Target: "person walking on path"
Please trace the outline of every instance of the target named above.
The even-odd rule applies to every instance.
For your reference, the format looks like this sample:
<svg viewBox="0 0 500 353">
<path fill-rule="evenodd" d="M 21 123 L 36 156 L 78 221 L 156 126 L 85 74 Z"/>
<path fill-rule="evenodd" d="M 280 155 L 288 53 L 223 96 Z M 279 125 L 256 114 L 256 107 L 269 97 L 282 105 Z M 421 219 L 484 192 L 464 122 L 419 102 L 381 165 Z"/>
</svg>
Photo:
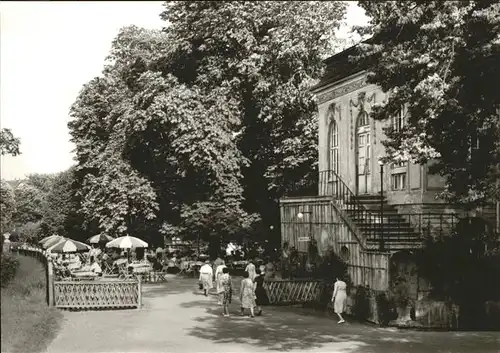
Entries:
<svg viewBox="0 0 500 353">
<path fill-rule="evenodd" d="M 257 276 L 254 280 L 255 286 L 255 293 L 257 310 L 256 315 L 259 316 L 262 314 L 262 306 L 264 305 L 268 305 L 269 303 L 269 299 L 267 295 L 267 293 L 264 287 L 263 288 L 264 280 L 264 276 L 258 268 L 256 271 Z"/>
<path fill-rule="evenodd" d="M 204 265 L 200 267 L 200 271 L 199 280 L 202 285 L 203 290 L 205 296 L 208 296 L 208 290 L 209 290 L 213 288 L 213 271 L 209 260 L 206 260 Z"/>
<path fill-rule="evenodd" d="M 339 318 L 338 324 L 341 324 L 345 322 L 342 316 L 346 308 L 347 292 L 346 293 L 347 286 L 345 282 L 341 280 L 337 277 L 334 285 L 334 289 L 332 299 L 333 304 L 334 302 L 334 311 Z"/>
<path fill-rule="evenodd" d="M 254 283 L 249 277 L 249 273 L 245 270 L 242 282 L 241 283 L 240 293 L 241 309 L 241 315 L 244 316 L 244 309 L 249 309 L 252 319 L 254 316 L 255 298 Z"/>
<path fill-rule="evenodd" d="M 229 304 L 231 303 L 232 291 L 232 280 L 230 275 L 229 274 L 229 270 L 226 266 L 222 270 L 222 272 L 223 272 L 220 277 L 220 281 L 222 288 L 222 294 L 223 316 L 225 317 L 229 317 Z"/>
<path fill-rule="evenodd" d="M 253 262 L 253 259 L 250 259 L 248 264 L 245 269 L 246 272 L 248 272 L 250 280 L 252 281 L 255 279 L 256 273 L 256 268 Z"/>
<path fill-rule="evenodd" d="M 223 260 L 220 260 L 223 262 L 217 266 L 216 269 L 215 274 L 216 288 L 218 296 L 218 305 L 222 305 L 223 298 L 224 288 L 221 282 L 221 277 L 223 274 L 223 269 L 227 267 L 226 266 Z"/>
</svg>

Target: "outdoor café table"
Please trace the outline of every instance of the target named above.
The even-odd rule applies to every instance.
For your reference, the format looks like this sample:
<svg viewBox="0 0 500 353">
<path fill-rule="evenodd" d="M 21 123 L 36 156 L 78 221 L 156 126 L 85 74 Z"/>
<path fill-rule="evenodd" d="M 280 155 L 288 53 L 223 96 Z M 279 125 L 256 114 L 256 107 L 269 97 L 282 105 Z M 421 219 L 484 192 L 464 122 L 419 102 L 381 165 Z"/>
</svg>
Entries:
<svg viewBox="0 0 500 353">
<path fill-rule="evenodd" d="M 132 272 L 135 274 L 143 273 L 147 273 L 152 271 L 152 267 L 150 266 L 144 266 L 138 267 L 138 266 L 136 267 L 132 267 Z"/>
<path fill-rule="evenodd" d="M 71 274 L 74 279 L 79 280 L 95 279 L 98 275 L 96 273 L 89 271 L 80 271 L 76 272 L 72 272 L 72 274 Z"/>
<path fill-rule="evenodd" d="M 244 260 L 242 261 L 233 261 L 232 264 L 234 269 L 241 269 L 241 270 L 245 269 L 248 263 L 249 262 Z"/>
<path fill-rule="evenodd" d="M 124 258 L 120 258 L 116 260 L 113 263 L 113 265 L 117 265 L 118 266 L 124 264 L 125 264 L 129 261 L 128 260 Z"/>
</svg>

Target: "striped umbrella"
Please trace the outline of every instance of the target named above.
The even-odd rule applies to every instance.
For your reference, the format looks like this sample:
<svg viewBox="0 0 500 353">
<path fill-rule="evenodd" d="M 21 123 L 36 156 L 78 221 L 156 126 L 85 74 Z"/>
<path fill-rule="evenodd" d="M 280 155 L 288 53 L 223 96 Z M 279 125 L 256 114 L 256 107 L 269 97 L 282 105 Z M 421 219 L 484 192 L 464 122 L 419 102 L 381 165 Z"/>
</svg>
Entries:
<svg viewBox="0 0 500 353">
<path fill-rule="evenodd" d="M 68 253 L 81 252 L 85 252 L 90 250 L 90 246 L 81 242 L 74 240 L 65 238 L 65 239 L 47 249 L 52 253 Z"/>
<path fill-rule="evenodd" d="M 49 239 L 42 243 L 42 248 L 47 249 L 52 246 L 58 243 L 64 239 L 65 239 L 64 237 L 60 236 L 54 236 L 53 238 Z"/>
<path fill-rule="evenodd" d="M 108 235 L 104 234 L 99 234 L 94 236 L 93 236 L 88 239 L 88 242 L 91 244 L 107 243 L 113 240 L 114 240 L 114 238 Z"/>
<path fill-rule="evenodd" d="M 138 238 L 127 235 L 128 236 L 123 236 L 115 239 L 107 243 L 106 246 L 108 248 L 120 248 L 124 249 L 141 248 L 146 248 L 148 247 L 148 243 Z"/>
<path fill-rule="evenodd" d="M 59 237 L 59 236 L 60 235 L 54 234 L 53 235 L 45 237 L 38 242 L 40 244 L 46 243 L 45 242 L 53 239 Z"/>
</svg>

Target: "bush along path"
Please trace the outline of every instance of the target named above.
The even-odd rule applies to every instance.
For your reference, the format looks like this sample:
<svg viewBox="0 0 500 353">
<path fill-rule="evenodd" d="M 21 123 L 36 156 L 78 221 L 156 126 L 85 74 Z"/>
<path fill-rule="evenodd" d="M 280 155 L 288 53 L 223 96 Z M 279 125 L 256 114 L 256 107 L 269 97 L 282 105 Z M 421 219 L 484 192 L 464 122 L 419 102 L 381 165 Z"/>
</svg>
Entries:
<svg viewBox="0 0 500 353">
<path fill-rule="evenodd" d="M 0 253 L 1 275 L 1 286 L 2 288 L 6 287 L 15 276 L 16 272 L 19 267 L 19 263 L 18 259 L 14 256 L 10 255 L 11 254 Z"/>
<path fill-rule="evenodd" d="M 55 337 L 62 323 L 63 314 L 54 308 L 49 308 L 46 301 L 46 281 L 45 270 L 42 264 L 34 258 L 23 256 L 8 256 L 9 260 L 3 261 L 7 258 L 2 253 L 1 329 L 1 351 L 10 353 L 43 352 Z M 4 273 L 14 273 L 9 283 L 4 286 Z M 17 271 L 12 269 L 15 263 L 18 264 Z"/>
</svg>

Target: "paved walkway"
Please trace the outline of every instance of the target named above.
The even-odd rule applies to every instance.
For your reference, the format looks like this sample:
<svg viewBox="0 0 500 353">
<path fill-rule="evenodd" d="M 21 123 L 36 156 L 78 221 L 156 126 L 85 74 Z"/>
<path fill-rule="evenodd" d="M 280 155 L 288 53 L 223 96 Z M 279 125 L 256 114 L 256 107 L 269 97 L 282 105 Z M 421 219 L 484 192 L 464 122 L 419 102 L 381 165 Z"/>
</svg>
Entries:
<svg viewBox="0 0 500 353">
<path fill-rule="evenodd" d="M 474 333 L 426 332 L 401 331 L 354 323 L 337 325 L 335 320 L 312 312 L 306 309 L 279 307 L 268 307 L 262 317 L 252 318 L 238 316 L 238 303 L 233 303 L 234 316 L 227 318 L 222 317 L 214 297 L 205 297 L 196 291 L 196 280 L 171 278 L 168 283 L 160 285 L 149 285 L 144 288 L 144 307 L 140 310 L 65 312 L 65 321 L 58 336 L 49 347 L 47 353 L 114 352 L 134 352 L 149 353 L 172 352 L 176 353 L 187 352 L 247 352 L 252 353 L 270 351 L 364 353 L 398 352 L 403 353 L 429 352 L 456 353 L 467 352 L 496 353 L 500 352 L 500 333 L 494 332 Z"/>
</svg>

